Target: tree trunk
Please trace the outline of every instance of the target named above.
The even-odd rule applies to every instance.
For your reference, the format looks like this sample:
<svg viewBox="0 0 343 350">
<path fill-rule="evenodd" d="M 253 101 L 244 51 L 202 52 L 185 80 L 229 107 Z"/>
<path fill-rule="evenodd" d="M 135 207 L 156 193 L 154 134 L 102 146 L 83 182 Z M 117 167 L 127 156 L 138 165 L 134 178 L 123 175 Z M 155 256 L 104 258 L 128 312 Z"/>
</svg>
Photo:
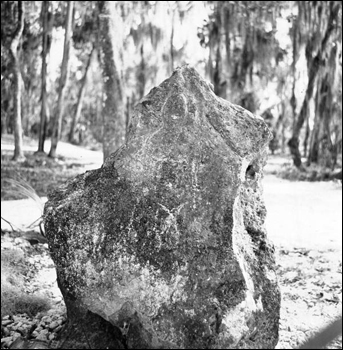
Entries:
<svg viewBox="0 0 343 350">
<path fill-rule="evenodd" d="M 103 148 L 104 160 L 112 153 L 116 151 L 125 141 L 126 127 L 126 122 L 124 96 L 122 74 L 122 52 L 123 38 L 121 33 L 122 27 L 122 20 L 116 8 L 116 2 L 104 1 L 99 1 L 100 19 L 101 58 L 100 62 L 102 67 L 102 71 L 104 83 L 104 98 L 105 98 L 103 110 Z"/>
<path fill-rule="evenodd" d="M 224 8 L 224 1 L 216 1 L 216 7 L 215 12 L 216 20 L 213 24 L 213 33 L 209 33 L 212 38 L 210 38 L 210 45 L 212 45 L 212 56 L 215 51 L 215 66 L 212 70 L 212 74 L 211 78 L 214 86 L 214 91 L 216 95 L 225 99 L 227 96 L 227 82 L 224 75 L 224 66 L 222 50 L 223 40 L 222 36 L 223 28 L 223 20 L 222 15 Z M 210 61 L 214 58 L 210 56 Z"/>
<path fill-rule="evenodd" d="M 22 85 L 20 69 L 19 55 L 18 48 L 22 34 L 24 25 L 24 18 L 23 5 L 22 1 L 18 1 L 18 24 L 12 39 L 10 46 L 10 54 L 13 61 L 13 70 L 14 92 L 14 141 L 15 145 L 13 160 L 20 160 L 24 159 L 23 146 L 23 142 L 21 112 L 21 103 Z"/>
<path fill-rule="evenodd" d="M 69 62 L 70 48 L 71 44 L 72 28 L 72 18 L 74 2 L 72 1 L 68 1 L 67 13 L 65 33 L 64 47 L 59 86 L 59 91 L 58 98 L 56 116 L 55 114 L 53 129 L 51 139 L 51 148 L 48 156 L 54 159 L 57 155 L 56 151 L 58 142 L 60 138 L 62 126 L 62 121 L 64 106 L 64 98 L 66 90 L 66 85 L 68 78 L 69 68 L 68 70 Z"/>
<path fill-rule="evenodd" d="M 313 129 L 312 130 L 310 138 L 309 152 L 308 153 L 307 163 L 308 167 L 312 162 L 316 163 L 318 159 L 318 150 L 317 143 L 320 123 L 318 120 L 321 116 L 317 114 L 319 113 L 315 113 Z M 318 111 L 319 109 L 320 98 L 321 98 L 320 92 L 320 88 L 318 85 L 315 100 L 315 110 Z"/>
<path fill-rule="evenodd" d="M 307 118 L 306 123 L 306 131 L 304 140 L 303 145 L 303 156 L 306 157 L 307 157 L 308 143 L 310 134 L 309 119 L 310 118 Z"/>
<path fill-rule="evenodd" d="M 44 152 L 44 145 L 46 137 L 47 121 L 47 95 L 46 88 L 47 66 L 48 42 L 49 30 L 49 1 L 42 1 L 42 12 L 43 30 L 42 59 L 42 65 L 41 88 L 41 107 L 40 124 L 39 137 L 38 152 Z"/>
<path fill-rule="evenodd" d="M 144 55 L 144 45 L 143 43 L 141 44 L 140 53 L 141 59 L 139 67 L 138 81 L 138 85 L 139 99 L 143 98 L 144 94 L 145 96 L 146 77 L 146 71 L 145 73 L 146 67 Z"/>
<path fill-rule="evenodd" d="M 334 155 L 334 148 L 330 136 L 330 123 L 332 112 L 333 101 L 331 87 L 331 79 L 326 75 L 318 88 L 319 100 L 318 108 L 316 112 L 316 117 L 310 151 L 308 159 L 308 163 L 316 163 L 324 167 L 333 168 L 335 164 Z"/>
<path fill-rule="evenodd" d="M 172 17 L 171 30 L 170 45 L 170 49 L 171 67 L 171 73 L 173 73 L 174 69 L 174 36 L 175 18 L 175 11 L 176 10 L 172 9 Z"/>
<path fill-rule="evenodd" d="M 213 83 L 214 87 L 214 91 L 216 95 L 223 98 L 224 99 L 226 99 L 226 81 L 222 79 L 223 74 L 222 73 L 223 60 L 222 59 L 221 50 L 219 46 L 217 48 L 216 59 L 216 63 L 214 71 Z"/>
<path fill-rule="evenodd" d="M 324 71 L 318 82 L 317 94 L 316 113 L 308 157 L 308 164 L 316 163 L 324 167 L 334 169 L 337 161 L 337 148 L 336 143 L 332 138 L 334 134 L 335 126 L 335 119 L 341 118 L 340 110 L 335 107 L 340 103 L 338 101 L 341 96 L 339 91 L 341 83 L 337 69 L 341 52 L 338 45 L 333 45 L 331 49 L 330 55 L 322 70 Z"/>
<path fill-rule="evenodd" d="M 86 89 L 86 85 L 88 72 L 91 65 L 93 53 L 94 51 L 94 47 L 93 47 L 89 56 L 85 70 L 84 75 L 82 78 L 81 85 L 79 93 L 76 107 L 76 111 L 74 115 L 72 120 L 71 127 L 69 135 L 69 142 L 74 143 L 75 143 L 75 133 L 77 124 L 79 121 L 81 113 L 83 101 Z"/>
<path fill-rule="evenodd" d="M 328 21 L 328 25 L 323 39 L 317 54 L 310 64 L 309 75 L 309 79 L 307 88 L 303 104 L 295 124 L 292 137 L 288 143 L 289 148 L 293 158 L 294 165 L 299 169 L 304 170 L 301 159 L 301 155 L 299 149 L 299 138 L 300 132 L 305 121 L 308 116 L 308 108 L 310 100 L 312 97 L 316 79 L 323 60 L 323 55 L 327 47 L 328 42 L 332 33 L 335 28 L 335 24 L 338 18 L 339 8 L 340 10 L 340 4 L 333 4 L 331 1 L 330 6 L 330 15 Z"/>
<path fill-rule="evenodd" d="M 128 134 L 130 121 L 131 111 L 131 105 L 132 101 L 130 101 L 130 97 L 127 97 L 126 102 L 126 116 L 125 131 L 126 139 Z"/>
<path fill-rule="evenodd" d="M 293 123 L 292 124 L 292 130 L 296 129 L 295 128 L 297 114 L 296 116 L 296 112 L 297 102 L 295 94 L 296 80 L 297 82 L 296 74 L 297 72 L 296 67 L 296 63 L 298 59 L 299 54 L 298 51 L 299 44 L 298 42 L 299 38 L 298 37 L 300 12 L 298 16 L 298 17 L 293 20 L 293 24 L 292 43 L 292 76 L 292 93 L 290 101 L 290 103 L 292 110 Z"/>
</svg>

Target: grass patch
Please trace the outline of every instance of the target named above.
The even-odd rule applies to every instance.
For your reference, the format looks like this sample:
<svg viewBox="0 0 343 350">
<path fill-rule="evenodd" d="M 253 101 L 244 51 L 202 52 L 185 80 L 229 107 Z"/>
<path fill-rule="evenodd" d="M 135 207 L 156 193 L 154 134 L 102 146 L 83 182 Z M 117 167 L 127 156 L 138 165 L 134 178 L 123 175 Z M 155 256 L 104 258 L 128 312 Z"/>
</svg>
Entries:
<svg viewBox="0 0 343 350">
<path fill-rule="evenodd" d="M 25 262 L 25 257 L 23 251 L 19 249 L 10 249 L 8 250 L 2 250 L 1 253 L 1 272 L 4 268 L 4 272 L 9 274 L 18 275 L 23 275 L 28 271 L 28 267 Z"/>
<path fill-rule="evenodd" d="M 334 171 L 330 169 L 321 167 L 313 164 L 305 167 L 305 171 L 301 171 L 296 167 L 292 164 L 283 164 L 281 169 L 275 172 L 275 176 L 276 175 L 281 178 L 292 181 L 309 181 L 307 182 L 323 181 L 342 180 L 342 172 L 338 170 Z"/>
<path fill-rule="evenodd" d="M 21 314 L 25 313 L 31 317 L 33 317 L 39 312 L 50 310 L 50 304 L 47 298 L 42 296 L 28 295 L 23 289 L 24 281 L 24 277 L 31 267 L 26 263 L 24 253 L 18 249 L 12 249 L 10 250 L 2 250 L 1 253 L 1 318 L 7 315 Z"/>
<path fill-rule="evenodd" d="M 49 310 L 51 306 L 47 298 L 42 296 L 29 295 L 22 291 L 18 288 L 8 283 L 3 283 L 3 280 L 1 283 L 1 318 L 7 315 L 11 315 L 22 314 L 26 313 L 29 317 L 33 317 L 39 313 Z"/>
<path fill-rule="evenodd" d="M 11 160 L 12 155 L 9 151 L 8 153 L 3 152 L 1 163 L 1 200 L 14 200 L 27 198 L 27 195 L 23 191 L 18 191 L 12 183 L 7 180 L 13 179 L 22 183 L 26 183 L 32 187 L 39 197 L 47 196 L 48 192 L 64 183 L 69 179 L 74 177 L 80 173 L 83 166 L 84 165 L 75 163 L 69 164 L 62 158 L 55 160 L 50 158 L 45 155 L 34 154 L 33 152 L 25 152 L 26 160 L 22 162 L 15 162 Z"/>
</svg>

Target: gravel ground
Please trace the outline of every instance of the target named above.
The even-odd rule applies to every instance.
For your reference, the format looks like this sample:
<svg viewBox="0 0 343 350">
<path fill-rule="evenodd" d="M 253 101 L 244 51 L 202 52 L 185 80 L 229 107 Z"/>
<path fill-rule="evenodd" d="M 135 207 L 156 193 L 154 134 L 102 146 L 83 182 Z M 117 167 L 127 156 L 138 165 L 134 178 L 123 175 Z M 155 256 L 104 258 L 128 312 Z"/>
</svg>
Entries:
<svg viewBox="0 0 343 350">
<path fill-rule="evenodd" d="M 278 273 L 282 295 L 280 329 L 280 339 L 276 349 L 291 349 L 296 348 L 303 342 L 339 315 L 342 305 L 342 285 L 341 281 L 342 271 L 341 256 L 334 250 L 319 251 L 304 249 L 285 249 L 279 248 L 277 252 Z M 51 302 L 51 309 L 44 313 L 40 313 L 32 319 L 25 314 L 16 315 L 12 317 L 6 315 L 2 320 L 1 348 L 6 349 L 19 337 L 44 341 L 56 347 L 54 340 L 62 328 L 66 320 L 66 310 L 61 293 L 57 285 L 54 265 L 49 255 L 47 244 L 38 243 L 32 246 L 26 239 L 19 238 L 18 234 L 8 232 L 1 235 L 1 249 L 19 249 L 23 251 L 27 262 L 30 266 L 30 273 L 25 279 L 24 290 L 29 294 L 36 294 L 45 295 Z M 342 349 L 342 339 L 340 336 L 326 348 L 331 349 Z"/>
<path fill-rule="evenodd" d="M 53 262 L 49 256 L 47 243 L 31 245 L 26 239 L 18 238 L 18 234 L 8 233 L 2 234 L 1 239 L 1 250 L 16 249 L 23 251 L 25 256 L 25 261 L 30 267 L 30 273 L 25 278 L 23 290 L 30 295 L 41 295 L 45 296 L 49 299 L 51 306 L 50 311 L 39 313 L 31 319 L 27 314 L 20 314 L 11 316 L 7 315 L 1 320 L 1 348 L 6 349 L 19 337 L 31 339 L 35 339 L 52 343 L 62 328 L 66 320 L 66 310 L 61 293 L 57 285 L 55 268 Z"/>
</svg>

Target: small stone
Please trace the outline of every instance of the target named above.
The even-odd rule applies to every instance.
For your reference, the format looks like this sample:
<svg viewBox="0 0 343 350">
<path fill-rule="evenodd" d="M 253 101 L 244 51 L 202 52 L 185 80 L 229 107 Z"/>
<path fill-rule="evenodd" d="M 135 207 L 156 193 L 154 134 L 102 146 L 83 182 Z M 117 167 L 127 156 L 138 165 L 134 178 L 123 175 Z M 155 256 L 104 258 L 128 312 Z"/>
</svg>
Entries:
<svg viewBox="0 0 343 350">
<path fill-rule="evenodd" d="M 11 317 L 8 315 L 7 315 L 3 317 L 2 320 L 7 320 Z"/>
<path fill-rule="evenodd" d="M 6 338 L 10 333 L 10 332 L 7 327 L 3 327 L 2 329 L 2 333 Z"/>
<path fill-rule="evenodd" d="M 48 329 L 43 329 L 42 332 L 41 330 L 39 334 L 42 335 L 46 335 L 50 332 L 49 331 Z"/>
<path fill-rule="evenodd" d="M 54 295 L 54 300 L 56 303 L 59 302 L 63 301 L 63 299 L 61 295 Z"/>
<path fill-rule="evenodd" d="M 26 319 L 28 320 L 24 320 L 23 323 L 23 324 L 31 326 L 32 325 L 36 323 L 32 320 L 30 319 Z"/>
<path fill-rule="evenodd" d="M 48 338 L 50 341 L 54 339 L 55 339 L 55 334 L 50 334 L 48 337 Z"/>
<path fill-rule="evenodd" d="M 58 333 L 63 327 L 64 326 L 60 325 L 54 329 L 53 332 Z"/>
<path fill-rule="evenodd" d="M 13 330 L 16 330 L 22 327 L 23 323 L 20 321 L 18 322 L 17 323 L 13 325 Z"/>
<path fill-rule="evenodd" d="M 47 311 L 47 314 L 50 315 L 55 315 L 56 314 L 56 310 L 55 309 L 51 309 Z"/>
<path fill-rule="evenodd" d="M 9 242 L 2 242 L 1 244 L 1 248 L 4 249 L 13 249 L 14 246 L 13 243 Z"/>
<path fill-rule="evenodd" d="M 17 331 L 21 333 L 23 336 L 27 336 L 28 333 L 31 328 L 31 326 L 27 325 L 23 325 L 22 327 L 17 329 Z"/>
<path fill-rule="evenodd" d="M 54 321 L 50 323 L 49 328 L 53 330 L 54 329 L 59 326 L 59 323 L 56 321 Z"/>
<path fill-rule="evenodd" d="M 13 340 L 12 336 L 10 336 L 8 337 L 3 338 L 1 339 L 1 343 L 2 347 L 4 345 L 7 347 L 9 347 L 13 341 Z"/>
<path fill-rule="evenodd" d="M 31 246 L 31 245 L 28 241 L 21 238 L 15 238 L 14 243 L 15 244 L 18 246 L 21 246 L 19 247 L 23 248 Z"/>
<path fill-rule="evenodd" d="M 40 320 L 45 314 L 46 313 L 39 312 L 39 314 L 38 312 L 35 318 L 35 319 L 39 319 Z"/>
<path fill-rule="evenodd" d="M 12 320 L 6 319 L 8 320 L 4 320 L 1 322 L 2 326 L 6 326 L 13 323 L 13 320 Z"/>
<path fill-rule="evenodd" d="M 22 337 L 18 337 L 15 341 L 14 340 L 10 346 L 10 348 L 15 349 L 28 349 L 28 343 L 26 339 Z"/>
<path fill-rule="evenodd" d="M 47 334 L 39 334 L 36 338 L 37 340 L 48 341 Z"/>
<path fill-rule="evenodd" d="M 16 338 L 21 337 L 21 334 L 18 332 L 13 332 L 12 335 L 13 340 L 18 339 Z"/>
<path fill-rule="evenodd" d="M 49 316 L 44 316 L 41 320 L 41 322 L 50 323 L 51 321 L 51 317 Z"/>
</svg>

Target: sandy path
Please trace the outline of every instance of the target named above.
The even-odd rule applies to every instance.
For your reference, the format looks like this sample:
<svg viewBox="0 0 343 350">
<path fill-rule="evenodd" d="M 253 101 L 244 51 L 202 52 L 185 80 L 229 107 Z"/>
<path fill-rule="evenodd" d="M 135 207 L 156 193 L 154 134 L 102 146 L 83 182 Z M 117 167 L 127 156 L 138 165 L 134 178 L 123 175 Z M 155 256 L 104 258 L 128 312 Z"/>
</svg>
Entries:
<svg viewBox="0 0 343 350">
<path fill-rule="evenodd" d="M 70 161 L 74 161 L 81 164 L 85 164 L 85 170 L 95 169 L 101 167 L 103 160 L 103 156 L 102 152 L 89 150 L 84 148 L 61 141 L 59 141 L 57 148 L 57 152 L 58 156 L 64 157 Z M 23 148 L 24 152 L 37 152 L 37 145 L 33 144 L 33 141 L 28 144 L 24 144 Z M 13 151 L 14 147 L 12 143 L 1 143 L 1 150 L 8 151 Z M 47 154 L 51 146 L 50 140 L 46 140 L 44 149 Z"/>
<path fill-rule="evenodd" d="M 277 247 L 305 247 L 309 249 L 342 249 L 342 185 L 334 182 L 294 182 L 280 179 L 272 175 L 266 175 L 263 181 L 265 203 L 267 208 L 267 215 L 266 224 L 269 237 Z M 18 227 L 22 228 L 30 224 L 40 216 L 40 210 L 31 199 L 21 200 L 1 201 L 1 216 Z M 1 229 L 9 229 L 8 224 L 2 220 Z M 41 198 L 45 202 L 46 198 Z"/>
<path fill-rule="evenodd" d="M 272 175 L 266 175 L 263 181 L 264 191 L 264 196 L 267 209 L 266 225 L 269 236 L 277 246 L 292 247 L 305 247 L 309 249 L 342 249 L 342 184 L 334 182 L 294 182 L 280 179 Z"/>
<path fill-rule="evenodd" d="M 277 247 L 305 247 L 311 249 L 342 249 L 342 184 L 335 182 L 296 182 L 280 179 L 273 175 L 269 175 L 272 170 L 278 169 L 286 162 L 292 161 L 283 157 L 271 156 L 265 168 L 265 176 L 263 180 L 264 196 L 267 209 L 266 225 L 269 237 Z M 39 217 L 40 211 L 31 199 L 1 202 L 2 217 L 21 228 L 30 224 Z M 73 162 L 84 164 L 84 171 L 101 167 L 103 160 L 102 152 L 89 150 L 60 141 L 58 145 L 58 154 Z M 24 145 L 24 151 L 37 151 L 36 141 L 28 139 Z M 1 150 L 14 150 L 13 142 L 11 137 L 8 141 L 5 137 L 1 145 Z M 1 220 L 1 229 L 9 228 L 8 224 Z M 51 141 L 47 140 L 45 146 L 45 150 L 49 150 Z M 44 203 L 47 198 L 43 198 Z"/>
<path fill-rule="evenodd" d="M 1 216 L 14 225 L 14 229 L 24 229 L 41 216 L 41 210 L 32 199 L 25 199 L 23 200 L 19 200 L 1 201 Z M 100 168 L 103 162 L 103 156 L 102 152 L 89 150 L 61 141 L 58 144 L 57 152 L 59 156 L 65 157 L 70 163 L 74 162 L 85 165 L 83 167 L 84 171 Z M 14 147 L 12 137 L 7 135 L 8 137 L 1 140 L 1 151 L 13 151 Z M 29 139 L 25 139 L 24 147 L 23 148 L 24 152 L 37 152 L 37 147 L 36 142 Z M 11 230 L 10 225 L 3 220 L 1 220 L 1 229 Z M 46 140 L 44 149 L 47 153 L 50 148 L 50 140 Z M 46 203 L 47 198 L 43 197 L 41 202 Z M 35 229 L 38 230 L 37 226 Z"/>
</svg>

